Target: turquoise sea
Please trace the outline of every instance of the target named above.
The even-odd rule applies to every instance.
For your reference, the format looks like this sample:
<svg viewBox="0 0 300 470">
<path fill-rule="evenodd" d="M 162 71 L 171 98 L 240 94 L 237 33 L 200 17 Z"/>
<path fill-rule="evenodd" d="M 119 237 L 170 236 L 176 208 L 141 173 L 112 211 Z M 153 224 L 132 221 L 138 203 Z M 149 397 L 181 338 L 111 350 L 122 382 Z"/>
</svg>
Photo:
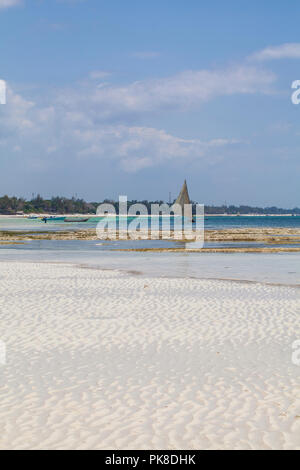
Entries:
<svg viewBox="0 0 300 470">
<path fill-rule="evenodd" d="M 247 228 L 252 227 L 262 228 L 267 227 L 294 228 L 300 228 L 300 216 L 207 216 L 204 221 L 206 229 Z M 96 217 L 91 217 L 88 222 L 78 224 L 74 223 L 70 224 L 59 221 L 51 221 L 46 224 L 39 219 L 31 220 L 24 218 L 0 218 L 0 230 L 55 230 L 72 230 L 82 228 L 95 228 L 100 219 Z M 129 222 L 133 220 L 133 217 L 128 217 Z M 149 225 L 150 225 L 151 218 L 148 219 Z"/>
</svg>

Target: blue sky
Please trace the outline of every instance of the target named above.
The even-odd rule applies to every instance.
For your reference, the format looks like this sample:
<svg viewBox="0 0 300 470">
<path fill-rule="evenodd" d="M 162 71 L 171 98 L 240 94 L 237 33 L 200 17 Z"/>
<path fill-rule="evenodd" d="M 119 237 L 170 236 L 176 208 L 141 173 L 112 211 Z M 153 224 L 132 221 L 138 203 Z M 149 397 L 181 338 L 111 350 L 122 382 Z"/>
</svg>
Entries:
<svg viewBox="0 0 300 470">
<path fill-rule="evenodd" d="M 7 81 L 7 104 L 0 107 L 0 193 L 29 197 L 33 192 L 48 196 L 56 194 L 69 196 L 76 195 L 91 200 L 100 200 L 126 194 L 131 199 L 168 199 L 170 191 L 175 197 L 186 177 L 193 200 L 209 204 L 242 204 L 290 207 L 299 206 L 300 107 L 291 103 L 291 83 L 300 78 L 300 35 L 299 31 L 300 3 L 292 0 L 287 5 L 281 1 L 270 2 L 235 0 L 204 1 L 154 0 L 150 2 L 131 0 L 0 0 L 0 79 Z"/>
</svg>

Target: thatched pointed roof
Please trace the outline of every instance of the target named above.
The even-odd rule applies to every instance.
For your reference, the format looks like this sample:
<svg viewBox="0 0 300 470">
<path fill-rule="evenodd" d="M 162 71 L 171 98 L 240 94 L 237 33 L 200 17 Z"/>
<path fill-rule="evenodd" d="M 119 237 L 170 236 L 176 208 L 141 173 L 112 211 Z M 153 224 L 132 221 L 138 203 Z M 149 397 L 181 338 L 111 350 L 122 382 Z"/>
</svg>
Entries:
<svg viewBox="0 0 300 470">
<path fill-rule="evenodd" d="M 191 202 L 189 196 L 186 180 L 185 179 L 183 186 L 179 195 L 176 201 L 176 204 L 179 204 L 183 209 L 185 204 L 190 204 Z"/>
</svg>

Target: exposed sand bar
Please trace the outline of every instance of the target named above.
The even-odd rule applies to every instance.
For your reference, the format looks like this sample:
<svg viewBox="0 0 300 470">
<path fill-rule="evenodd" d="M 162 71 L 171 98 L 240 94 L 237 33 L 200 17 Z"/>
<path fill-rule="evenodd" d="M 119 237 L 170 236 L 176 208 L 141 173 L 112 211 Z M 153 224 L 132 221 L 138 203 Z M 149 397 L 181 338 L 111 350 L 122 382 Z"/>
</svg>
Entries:
<svg viewBox="0 0 300 470">
<path fill-rule="evenodd" d="M 130 236 L 127 232 L 122 232 L 118 230 L 109 232 L 105 231 L 96 233 L 96 229 L 56 231 L 51 230 L 39 231 L 30 230 L 30 231 L 0 231 L 0 241 L 19 241 L 42 240 L 89 240 L 106 239 L 110 240 L 143 239 L 151 239 L 151 231 L 142 231 L 130 232 Z M 300 229 L 296 228 L 244 228 L 236 229 L 205 230 L 205 241 L 252 242 L 285 243 L 300 243 Z M 169 235 L 161 230 L 157 232 L 153 231 L 152 236 L 155 234 L 159 239 L 171 240 L 173 239 L 177 240 L 176 235 L 179 231 L 175 232 L 171 230 Z M 180 241 L 182 238 L 182 234 L 180 234 Z"/>
<path fill-rule="evenodd" d="M 255 248 L 249 247 L 245 248 L 241 247 L 225 248 L 201 248 L 197 249 L 181 248 L 149 248 L 123 249 L 119 249 L 119 251 L 135 252 L 164 253 L 183 253 L 188 251 L 190 253 L 296 253 L 300 252 L 300 245 L 299 248 L 293 247 L 267 247 Z"/>
<path fill-rule="evenodd" d="M 280 228 L 246 228 L 241 229 L 232 229 L 206 230 L 204 238 L 206 243 L 227 243 L 236 244 L 236 246 L 227 247 L 225 246 L 205 247 L 202 249 L 193 249 L 192 238 L 185 240 L 181 233 L 172 231 L 168 234 L 162 231 L 155 232 L 141 231 L 132 232 L 130 233 L 117 231 L 96 233 L 96 229 L 61 231 L 4 231 L 0 231 L 0 245 L 21 243 L 28 242 L 35 240 L 61 240 L 67 241 L 74 240 L 87 241 L 106 240 L 110 241 L 115 240 L 121 240 L 125 242 L 131 240 L 151 240 L 155 239 L 160 240 L 182 242 L 182 247 L 166 248 L 139 248 L 137 245 L 132 251 L 182 252 L 189 248 L 191 252 L 212 253 L 242 253 L 246 252 L 261 253 L 300 252 L 300 229 Z M 242 246 L 243 243 L 252 244 L 252 246 Z M 255 246 L 255 244 L 262 245 L 267 246 Z M 126 243 L 123 248 L 126 249 Z"/>
<path fill-rule="evenodd" d="M 7 365 L 0 365 L 1 382 L 0 421 L 1 428 L 0 449 L 143 449 L 185 449 L 300 449 L 300 368 L 292 363 L 292 342 L 300 337 L 299 306 L 300 288 L 267 286 L 262 284 L 241 283 L 209 280 L 143 278 L 113 271 L 103 271 L 56 264 L 11 263 L 1 262 L 0 267 L 0 338 L 7 345 Z"/>
</svg>

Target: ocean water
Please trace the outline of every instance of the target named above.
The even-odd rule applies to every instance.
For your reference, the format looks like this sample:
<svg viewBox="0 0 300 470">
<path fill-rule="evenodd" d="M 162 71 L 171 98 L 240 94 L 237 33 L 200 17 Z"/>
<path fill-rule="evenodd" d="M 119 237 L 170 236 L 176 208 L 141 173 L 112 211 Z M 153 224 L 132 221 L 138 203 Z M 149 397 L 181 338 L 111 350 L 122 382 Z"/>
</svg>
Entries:
<svg viewBox="0 0 300 470">
<path fill-rule="evenodd" d="M 143 276 L 184 277 L 205 278 L 250 281 L 295 285 L 300 286 L 300 253 L 277 253 L 273 254 L 257 253 L 160 253 L 121 251 L 128 249 L 153 247 L 157 248 L 176 247 L 184 247 L 182 243 L 159 240 L 151 241 L 106 241 L 72 240 L 68 241 L 56 240 L 34 240 L 22 244 L 8 245 L 0 245 L 0 261 L 12 261 L 69 263 L 99 269 L 110 269 L 133 273 Z M 300 228 L 300 217 L 209 217 L 205 224 L 205 228 L 256 227 L 273 227 Z M 21 219 L 0 219 L 0 230 L 15 230 L 32 232 L 43 230 L 73 230 L 79 228 L 95 228 L 98 221 L 93 220 L 86 224 L 68 224 L 51 222 L 43 225 L 40 221 Z M 237 243 L 225 243 L 206 243 L 205 247 L 226 247 L 237 246 Z M 252 246 L 261 247 L 260 243 L 239 243 L 242 247 Z"/>
<path fill-rule="evenodd" d="M 82 241 L 36 240 L 22 245 L 0 246 L 0 270 L 2 261 L 46 262 L 61 263 L 67 263 L 99 269 L 109 269 L 133 273 L 142 276 L 174 277 L 208 279 L 222 279 L 250 281 L 300 286 L 300 253 L 277 253 L 273 254 L 259 253 L 167 253 L 119 251 L 125 248 L 130 248 L 141 242 L 116 242 Z M 165 247 L 167 242 L 157 241 Z"/>
<path fill-rule="evenodd" d="M 245 228 L 255 227 L 260 228 L 270 227 L 293 228 L 300 228 L 300 216 L 224 216 L 208 216 L 204 218 L 205 229 Z M 95 217 L 91 217 L 87 223 L 69 223 L 50 221 L 46 223 L 46 224 L 39 219 L 31 220 L 24 218 L 0 218 L 0 230 L 33 231 L 47 231 L 51 230 L 56 231 L 74 230 L 81 229 L 96 228 L 99 218 Z M 134 219 L 128 217 L 128 222 L 130 222 Z M 150 227 L 151 219 L 147 219 Z"/>
</svg>

